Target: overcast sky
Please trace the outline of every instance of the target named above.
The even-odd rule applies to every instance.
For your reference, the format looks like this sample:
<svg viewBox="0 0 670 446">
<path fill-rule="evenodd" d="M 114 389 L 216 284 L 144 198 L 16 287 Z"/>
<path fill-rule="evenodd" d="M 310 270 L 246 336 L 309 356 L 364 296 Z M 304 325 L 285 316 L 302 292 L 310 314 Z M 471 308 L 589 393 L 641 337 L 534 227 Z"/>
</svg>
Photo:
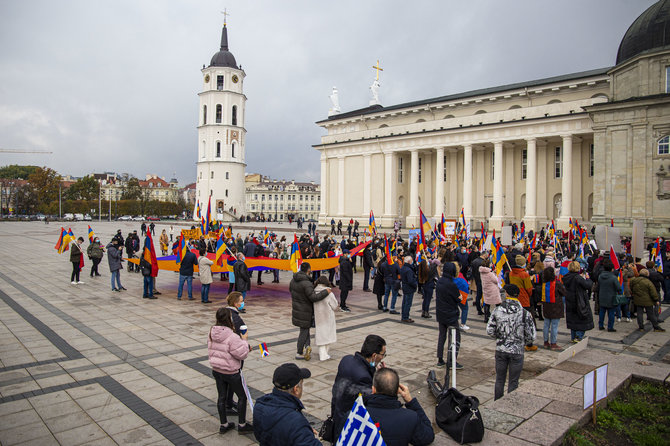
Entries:
<svg viewBox="0 0 670 446">
<path fill-rule="evenodd" d="M 202 85 L 201 69 L 219 49 L 223 7 L 228 9 L 229 48 L 245 71 L 247 172 L 261 173 L 279 179 L 320 180 L 319 154 L 310 146 L 319 143 L 323 130 L 313 123 L 327 117 L 330 90 L 337 85 L 342 112 L 367 106 L 375 71 L 370 67 L 379 59 L 382 65 L 380 102 L 387 105 L 614 65 L 618 44 L 629 26 L 655 0 L 462 0 L 408 1 L 392 0 L 287 1 L 265 0 L 119 0 L 103 2 L 95 0 L 0 0 L 0 149 L 51 150 L 51 155 L 0 153 L 0 164 L 42 164 L 75 176 L 104 171 L 128 172 L 139 177 L 151 172 L 170 179 L 175 171 L 181 185 L 194 181 L 197 144 L 198 93 Z"/>
</svg>

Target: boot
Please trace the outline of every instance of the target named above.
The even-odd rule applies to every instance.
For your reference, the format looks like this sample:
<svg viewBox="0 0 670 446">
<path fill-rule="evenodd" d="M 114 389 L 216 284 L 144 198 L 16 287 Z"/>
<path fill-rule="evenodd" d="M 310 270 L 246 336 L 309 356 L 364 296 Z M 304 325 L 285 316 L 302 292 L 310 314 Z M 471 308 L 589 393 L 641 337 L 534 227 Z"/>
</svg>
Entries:
<svg viewBox="0 0 670 446">
<path fill-rule="evenodd" d="M 328 348 L 326 345 L 323 345 L 319 346 L 319 357 L 320 361 L 324 361 L 330 359 L 330 357 L 328 354 Z"/>
</svg>

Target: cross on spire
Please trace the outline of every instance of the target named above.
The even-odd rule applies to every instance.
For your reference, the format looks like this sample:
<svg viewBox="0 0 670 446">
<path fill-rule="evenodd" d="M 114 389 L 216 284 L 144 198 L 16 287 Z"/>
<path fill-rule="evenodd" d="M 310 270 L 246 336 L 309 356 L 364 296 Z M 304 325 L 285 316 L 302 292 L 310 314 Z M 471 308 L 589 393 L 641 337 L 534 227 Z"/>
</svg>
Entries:
<svg viewBox="0 0 670 446">
<path fill-rule="evenodd" d="M 379 80 L 379 72 L 384 70 L 381 68 L 379 60 L 377 60 L 377 64 L 371 67 L 376 70 L 376 80 Z"/>
<path fill-rule="evenodd" d="M 221 11 L 221 13 L 224 17 L 224 25 L 225 27 L 227 23 L 227 16 L 232 15 L 229 13 L 227 13 L 227 8 L 224 8 L 224 11 Z"/>
</svg>

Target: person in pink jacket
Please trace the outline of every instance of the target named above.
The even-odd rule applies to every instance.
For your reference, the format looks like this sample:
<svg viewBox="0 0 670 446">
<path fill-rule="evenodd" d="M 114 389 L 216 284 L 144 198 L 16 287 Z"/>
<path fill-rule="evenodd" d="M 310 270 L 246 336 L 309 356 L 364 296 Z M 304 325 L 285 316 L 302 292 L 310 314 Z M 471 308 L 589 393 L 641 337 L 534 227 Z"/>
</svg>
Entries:
<svg viewBox="0 0 670 446">
<path fill-rule="evenodd" d="M 235 330 L 232 318 L 232 314 L 230 308 L 219 308 L 216 314 L 216 325 L 211 327 L 208 339 L 208 346 L 209 360 L 216 383 L 218 395 L 217 406 L 221 424 L 219 432 L 223 434 L 235 427 L 234 423 L 227 421 L 226 410 L 226 399 L 229 387 L 238 396 L 238 433 L 253 433 L 253 426 L 246 422 L 247 399 L 240 372 L 241 362 L 248 356 L 250 349 L 247 339 L 248 333 L 238 334 Z"/>
<path fill-rule="evenodd" d="M 500 288 L 496 274 L 491 268 L 491 260 L 487 258 L 479 268 L 482 286 L 482 292 L 484 303 L 484 307 L 485 323 L 488 323 L 491 312 L 491 305 L 499 305 L 502 301 L 500 292 Z"/>
</svg>

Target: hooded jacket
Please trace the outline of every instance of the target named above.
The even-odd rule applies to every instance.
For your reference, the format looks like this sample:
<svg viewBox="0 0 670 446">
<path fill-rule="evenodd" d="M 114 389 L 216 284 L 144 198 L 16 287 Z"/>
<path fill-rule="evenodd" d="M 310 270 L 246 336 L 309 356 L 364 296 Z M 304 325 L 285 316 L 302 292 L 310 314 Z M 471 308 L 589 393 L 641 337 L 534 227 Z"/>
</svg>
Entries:
<svg viewBox="0 0 670 446">
<path fill-rule="evenodd" d="M 233 374 L 238 372 L 241 367 L 241 361 L 247 357 L 249 352 L 249 344 L 236 333 L 228 327 L 224 326 L 213 326 L 210 331 L 208 338 L 208 347 L 209 361 L 212 369 L 220 373 L 227 374 Z"/>
<path fill-rule="evenodd" d="M 281 446 L 288 445 L 303 446 L 322 445 L 320 441 L 315 438 L 311 425 L 301 412 L 304 408 L 300 400 L 289 393 L 273 388 L 272 392 L 263 396 L 257 400 L 254 405 L 253 417 L 254 435 L 261 446 Z"/>
<path fill-rule="evenodd" d="M 653 306 L 659 300 L 659 296 L 652 282 L 647 277 L 641 276 L 630 279 L 630 284 L 633 300 L 636 306 L 644 307 L 649 306 Z"/>
<path fill-rule="evenodd" d="M 328 291 L 325 289 L 316 294 L 314 290 L 314 285 L 306 273 L 300 271 L 295 273 L 290 283 L 289 288 L 292 299 L 292 321 L 293 325 L 302 328 L 310 328 L 313 315 L 313 303 L 328 297 Z"/>
<path fill-rule="evenodd" d="M 500 289 L 496 275 L 489 267 L 479 266 L 479 273 L 481 278 L 480 282 L 482 287 L 483 297 L 484 303 L 491 305 L 496 305 L 502 302 L 500 295 Z"/>
<path fill-rule="evenodd" d="M 587 291 L 592 288 L 593 282 L 582 277 L 576 272 L 568 272 L 562 279 L 566 292 L 566 307 L 565 312 L 567 329 L 585 331 L 594 329 L 593 314 L 591 310 Z M 586 305 L 588 311 L 585 318 L 579 313 L 578 306 L 579 302 Z"/>
<path fill-rule="evenodd" d="M 524 350 L 524 346 L 533 342 L 536 336 L 536 331 L 532 315 L 527 310 L 523 309 L 519 301 L 515 299 L 508 298 L 493 310 L 486 327 L 486 331 L 488 335 L 496 339 L 496 350 L 502 352 L 512 354 L 523 354 Z"/>
<path fill-rule="evenodd" d="M 615 307 L 615 298 L 621 291 L 621 287 L 617 278 L 613 272 L 604 270 L 598 277 L 598 298 L 600 307 L 605 308 L 611 308 Z"/>
<path fill-rule="evenodd" d="M 344 426 L 348 415 L 359 393 L 365 395 L 371 394 L 372 390 L 372 380 L 375 372 L 375 368 L 369 364 L 359 351 L 352 355 L 347 355 L 342 358 L 338 367 L 338 371 L 332 388 L 331 409 L 331 413 L 333 417 L 334 429 L 334 438 L 338 438 Z"/>
<path fill-rule="evenodd" d="M 121 270 L 121 252 L 114 243 L 110 243 L 106 246 L 108 257 L 108 263 L 110 272 Z"/>
<path fill-rule="evenodd" d="M 459 304 L 461 300 L 460 293 L 458 287 L 454 282 L 456 274 L 456 268 L 453 263 L 448 262 L 443 265 L 443 276 L 437 281 L 436 288 L 436 319 L 438 323 L 446 325 L 457 325 L 459 318 Z"/>
</svg>

